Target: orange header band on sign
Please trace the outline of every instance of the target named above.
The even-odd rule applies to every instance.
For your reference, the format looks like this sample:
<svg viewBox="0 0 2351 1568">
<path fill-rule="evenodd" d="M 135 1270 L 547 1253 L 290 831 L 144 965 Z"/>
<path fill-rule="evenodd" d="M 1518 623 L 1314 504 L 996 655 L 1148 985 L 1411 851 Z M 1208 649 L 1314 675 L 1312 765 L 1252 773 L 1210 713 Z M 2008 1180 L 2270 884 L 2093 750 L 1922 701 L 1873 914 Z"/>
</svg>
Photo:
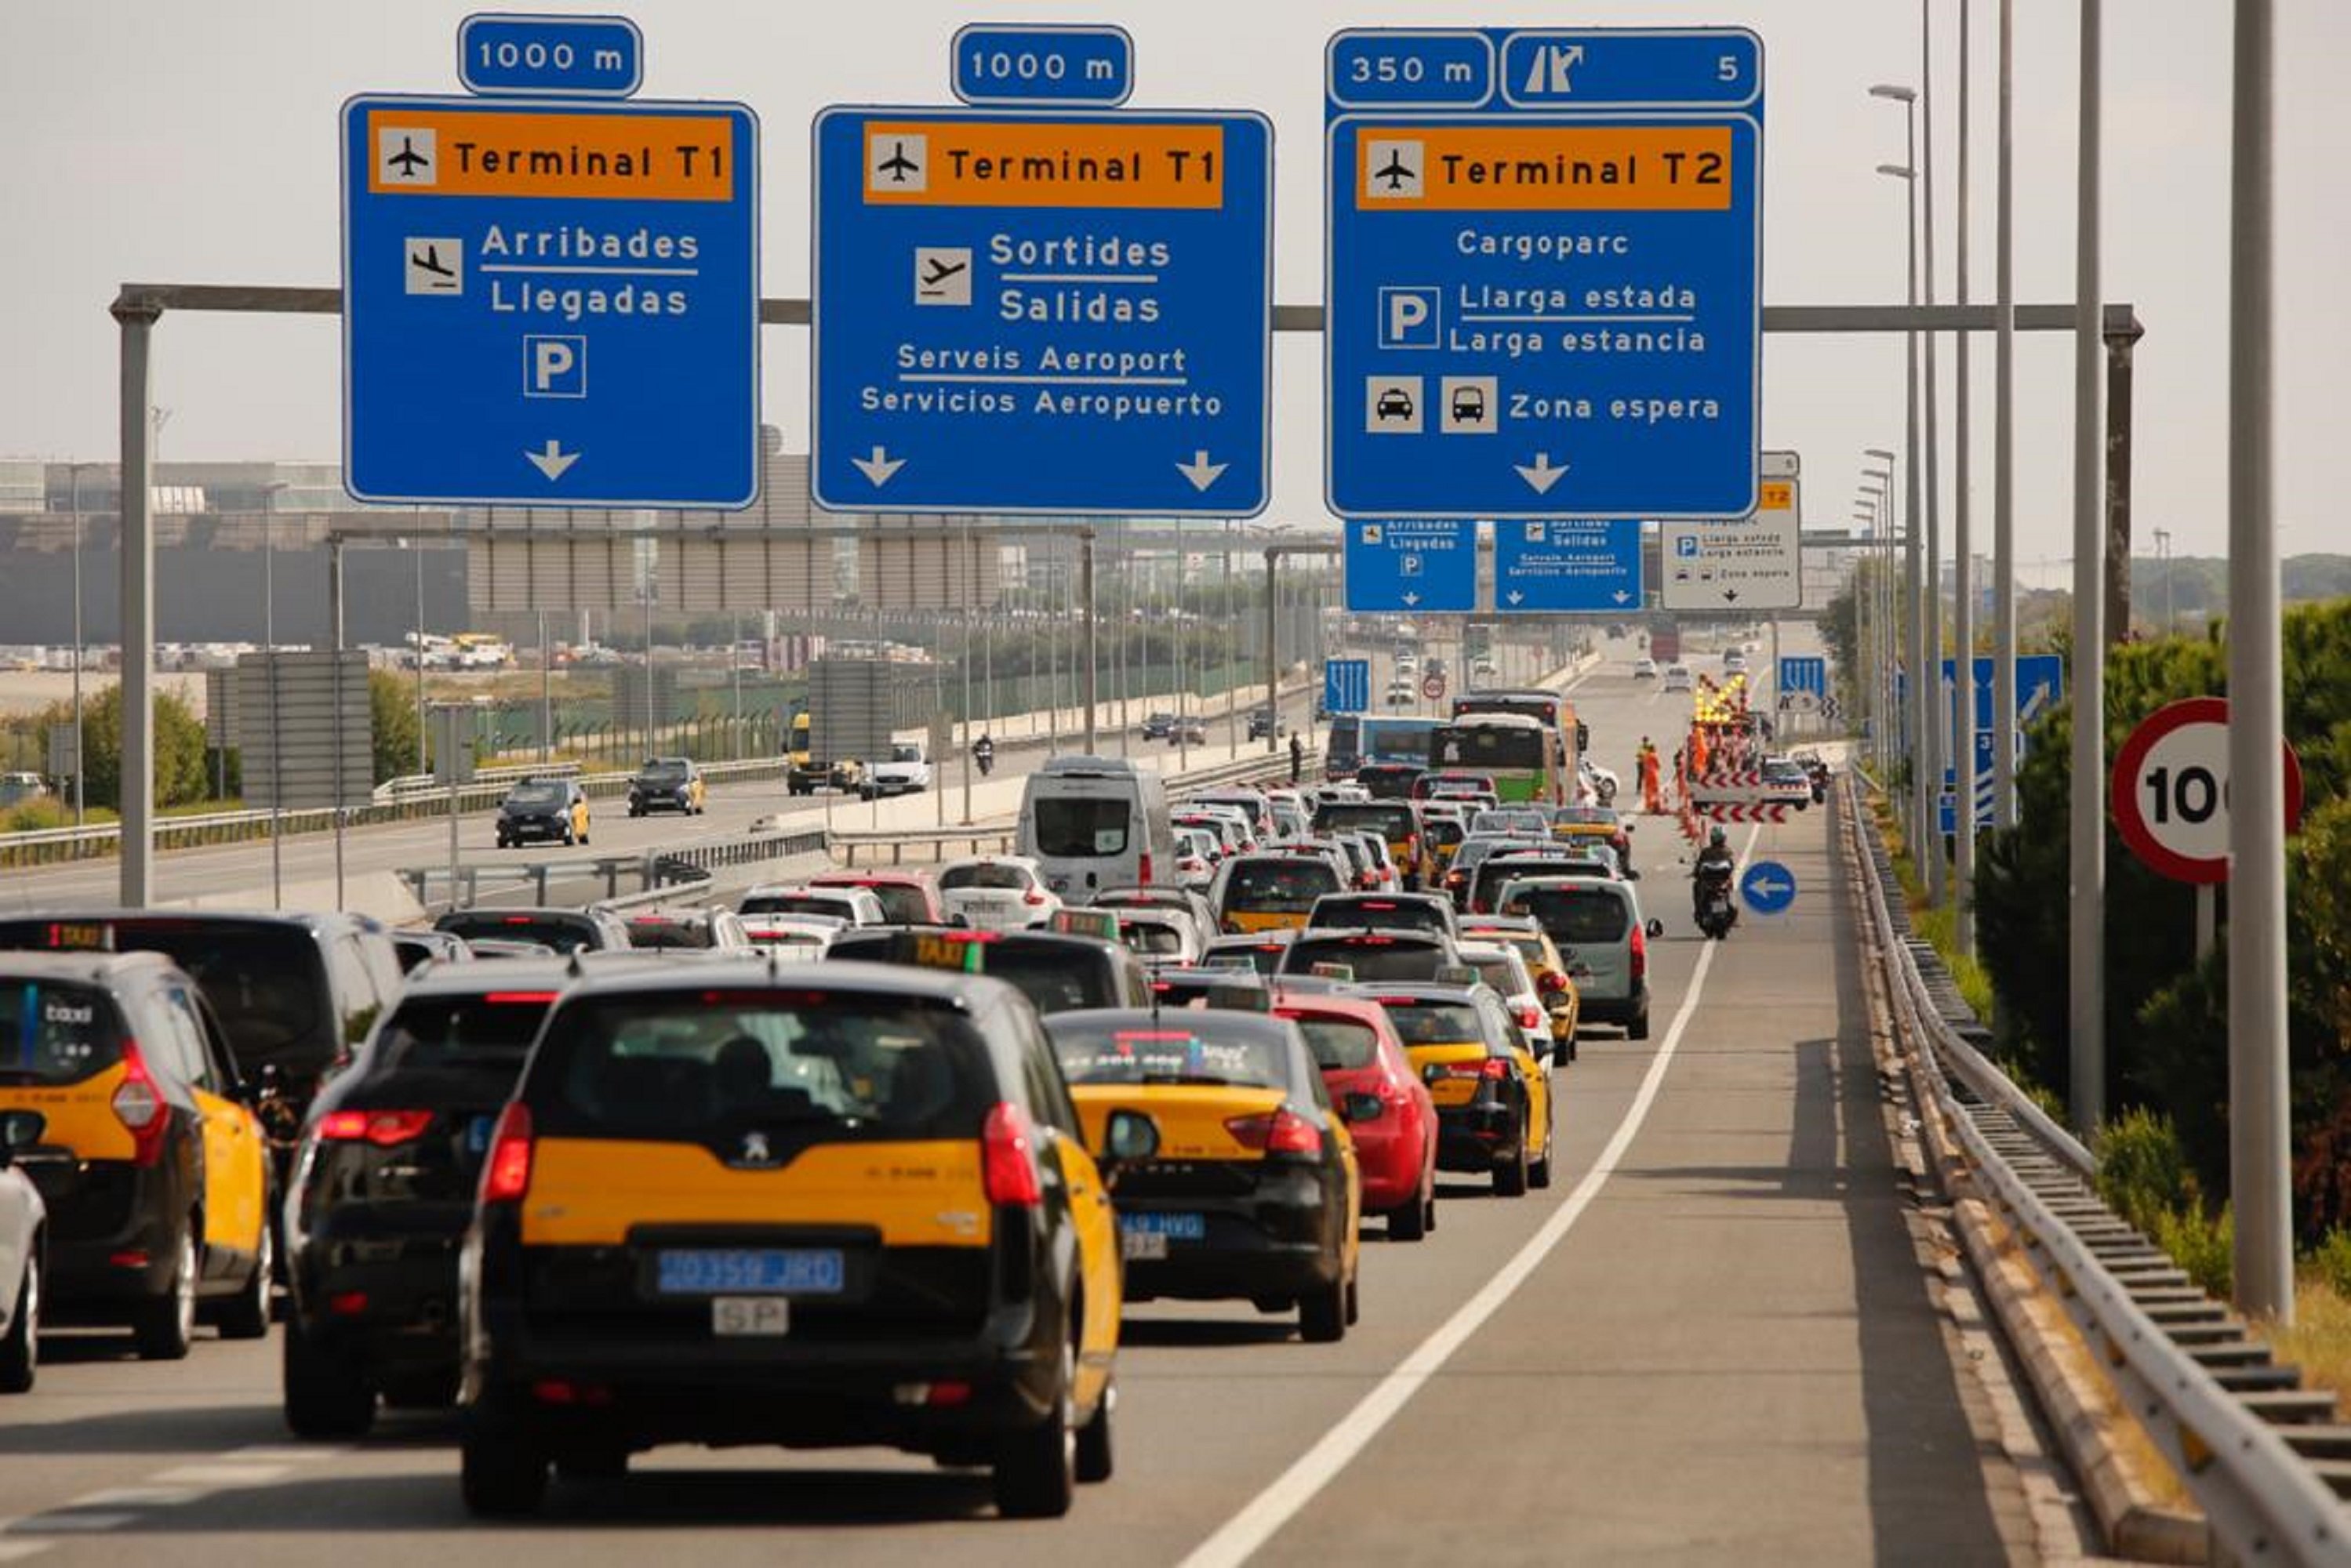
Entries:
<svg viewBox="0 0 2351 1568">
<path fill-rule="evenodd" d="M 1782 511 L 1792 509 L 1793 505 L 1794 486 L 1787 482 L 1767 482 L 1761 484 L 1758 511 Z"/>
<path fill-rule="evenodd" d="M 1226 162 L 1223 129 L 1211 124 L 1055 122 L 872 122 L 866 127 L 864 198 L 871 204 L 963 206 L 1215 209 L 1222 207 Z"/>
<path fill-rule="evenodd" d="M 1357 132 L 1356 203 L 1364 212 L 1434 210 L 1654 210 L 1728 211 L 1732 205 L 1732 129 L 1726 125 L 1618 127 L 1577 125 L 1471 126 L 1417 125 L 1384 129 L 1365 127 Z"/>
<path fill-rule="evenodd" d="M 576 113 L 515 114 L 425 109 L 381 109 L 368 111 L 371 193 L 514 196 L 731 202 L 740 164 L 733 119 L 718 116 Z"/>
</svg>

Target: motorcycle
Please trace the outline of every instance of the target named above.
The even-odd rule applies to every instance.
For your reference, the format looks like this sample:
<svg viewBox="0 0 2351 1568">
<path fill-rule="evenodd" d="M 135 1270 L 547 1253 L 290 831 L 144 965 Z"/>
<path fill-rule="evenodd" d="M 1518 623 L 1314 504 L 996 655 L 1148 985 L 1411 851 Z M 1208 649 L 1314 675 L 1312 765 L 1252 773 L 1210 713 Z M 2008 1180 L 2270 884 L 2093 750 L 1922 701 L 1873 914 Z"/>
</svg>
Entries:
<svg viewBox="0 0 2351 1568">
<path fill-rule="evenodd" d="M 1732 878 L 1729 868 L 1707 868 L 1700 873 L 1697 902 L 1697 923 L 1708 939 L 1723 940 L 1737 920 L 1738 915 L 1731 890 Z"/>
</svg>

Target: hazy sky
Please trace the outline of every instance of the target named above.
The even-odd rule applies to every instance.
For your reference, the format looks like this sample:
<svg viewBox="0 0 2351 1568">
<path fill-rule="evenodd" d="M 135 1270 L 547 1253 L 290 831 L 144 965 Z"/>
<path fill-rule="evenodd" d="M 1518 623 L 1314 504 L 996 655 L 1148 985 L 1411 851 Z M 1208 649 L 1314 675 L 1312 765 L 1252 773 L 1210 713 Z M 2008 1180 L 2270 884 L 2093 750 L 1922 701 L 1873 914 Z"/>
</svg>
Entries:
<svg viewBox="0 0 2351 1568">
<path fill-rule="evenodd" d="M 0 454 L 103 459 L 115 454 L 116 332 L 104 308 L 121 280 L 331 285 L 338 277 L 338 106 L 355 92 L 454 91 L 454 28 L 473 6 L 455 0 L 0 0 Z M 1003 18 L 1119 21 L 1134 35 L 1138 106 L 1256 108 L 1277 123 L 1277 299 L 1320 301 L 1322 46 L 1335 28 L 1375 25 L 1746 25 L 1765 40 L 1767 86 L 1765 298 L 1772 304 L 1895 301 L 1903 287 L 1902 188 L 1872 168 L 1903 157 L 1903 110 L 1865 95 L 1871 83 L 1918 80 L 1917 0 L 1716 0 L 1702 8 L 1593 0 L 1581 6 L 1259 0 L 1075 5 L 1047 0 L 974 10 L 928 0 L 635 0 L 649 58 L 643 97 L 741 99 L 763 118 L 764 292 L 803 296 L 808 285 L 809 120 L 829 102 L 947 102 L 946 45 L 961 21 Z M 2224 0 L 2125 0 L 2106 5 L 2105 297 L 2135 303 L 2148 330 L 2137 354 L 2137 533 L 2144 552 L 2156 527 L 2172 529 L 2178 553 L 2219 553 L 2225 548 L 2230 5 Z M 2351 548 L 2341 502 L 2351 269 L 2351 120 L 2339 109 L 2340 63 L 2351 57 L 2351 4 L 2280 0 L 2277 94 L 2278 498 L 2284 551 Z M 331 318 L 169 317 L 158 337 L 157 400 L 173 412 L 162 445 L 167 459 L 338 456 L 340 339 Z M 1865 447 L 1902 444 L 1900 340 L 1767 338 L 1764 443 L 1802 454 L 1807 522 L 1844 523 Z M 2016 297 L 2062 302 L 2073 281 L 2076 5 L 2070 0 L 2015 0 Z M 2018 560 L 2025 577 L 2070 550 L 2071 343 L 2062 334 L 2019 335 Z M 1322 517 L 1320 349 L 1289 333 L 1276 346 L 1274 518 Z M 1972 284 L 1976 299 L 1992 297 L 1997 0 L 1974 0 Z M 1935 0 L 1939 290 L 1953 297 L 1959 0 Z M 806 332 L 770 327 L 764 337 L 766 417 L 803 449 L 808 421 Z M 1991 535 L 1991 350 L 1988 336 L 1975 353 L 1976 516 L 1984 549 Z"/>
</svg>

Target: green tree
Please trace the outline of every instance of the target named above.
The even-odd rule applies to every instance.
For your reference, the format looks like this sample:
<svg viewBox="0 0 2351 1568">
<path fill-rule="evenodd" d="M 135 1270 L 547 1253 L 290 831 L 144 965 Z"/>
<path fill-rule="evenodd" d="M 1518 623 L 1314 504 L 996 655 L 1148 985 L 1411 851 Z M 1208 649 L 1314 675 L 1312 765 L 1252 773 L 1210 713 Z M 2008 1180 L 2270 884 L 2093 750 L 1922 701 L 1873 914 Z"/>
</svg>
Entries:
<svg viewBox="0 0 2351 1568">
<path fill-rule="evenodd" d="M 386 670 L 371 670 L 369 683 L 372 776 L 377 784 L 414 772 L 419 756 L 420 730 L 413 687 L 397 674 Z"/>
<path fill-rule="evenodd" d="M 205 728 L 186 702 L 174 693 L 162 689 L 154 699 L 154 804 L 170 808 L 207 799 L 209 783 Z M 86 773 L 85 798 L 89 804 L 120 810 L 121 793 L 122 697 L 120 684 L 107 687 L 84 705 L 83 759 Z M 44 715 L 44 723 L 71 723 L 70 705 L 56 704 Z"/>
</svg>

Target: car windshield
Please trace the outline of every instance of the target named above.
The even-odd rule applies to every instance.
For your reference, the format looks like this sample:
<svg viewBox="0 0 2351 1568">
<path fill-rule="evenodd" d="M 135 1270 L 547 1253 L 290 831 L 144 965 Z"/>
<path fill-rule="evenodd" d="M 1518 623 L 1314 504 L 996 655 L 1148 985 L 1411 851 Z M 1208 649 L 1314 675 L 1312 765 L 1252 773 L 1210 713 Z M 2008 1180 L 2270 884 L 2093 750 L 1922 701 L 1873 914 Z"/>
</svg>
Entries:
<svg viewBox="0 0 2351 1568">
<path fill-rule="evenodd" d="M 994 863 L 950 866 L 940 874 L 939 884 L 943 891 L 978 889 L 1023 891 L 1030 887 L 1032 878 L 1023 867 Z"/>
<path fill-rule="evenodd" d="M 1484 1030 L 1479 1009 L 1471 1002 L 1428 998 L 1382 998 L 1390 1017 L 1406 1046 L 1483 1041 Z"/>
<path fill-rule="evenodd" d="M 598 927 L 588 916 L 553 912 L 525 914 L 501 914 L 494 910 L 455 912 L 440 917 L 437 927 L 470 940 L 475 937 L 517 940 L 542 945 L 566 956 L 580 948 L 598 946 Z"/>
<path fill-rule="evenodd" d="M 1613 943 L 1625 938 L 1631 921 L 1625 902 L 1597 883 L 1588 889 L 1573 885 L 1541 885 L 1518 889 L 1511 896 L 1505 913 L 1533 915 L 1556 942 L 1570 946 L 1583 943 Z"/>
<path fill-rule="evenodd" d="M 1122 797 L 1046 796 L 1034 801 L 1033 818 L 1038 854 L 1057 859 L 1121 856 L 1126 852 L 1133 813 L 1130 801 Z"/>
<path fill-rule="evenodd" d="M 1213 1021 L 1215 1014 L 1186 1014 L 1180 1022 L 1173 1018 L 1140 1025 L 1078 1019 L 1050 1019 L 1046 1027 L 1068 1082 L 1073 1085 L 1182 1083 L 1290 1089 L 1290 1051 L 1282 1033 L 1256 1020 Z"/>
<path fill-rule="evenodd" d="M 509 1082 L 518 1071 L 555 996 L 554 990 L 516 990 L 469 995 L 411 997 L 399 1006 L 378 1034 L 369 1070 L 386 1072 L 506 1069 Z"/>
<path fill-rule="evenodd" d="M 110 998 L 103 990 L 70 982 L 28 979 L 0 979 L 0 1085 L 14 1087 L 56 1087 L 81 1082 L 120 1061 L 121 1018 Z"/>
<path fill-rule="evenodd" d="M 908 763 L 922 761 L 922 753 L 919 745 L 901 743 L 893 745 L 891 758 L 893 762 Z"/>
<path fill-rule="evenodd" d="M 565 789 L 559 784 L 538 782 L 523 782 L 512 787 L 507 798 L 507 805 L 528 808 L 549 807 L 561 804 L 565 798 Z"/>
<path fill-rule="evenodd" d="M 1226 912 L 1305 913 L 1311 910 L 1319 897 L 1339 890 L 1342 883 L 1334 868 L 1321 857 L 1288 856 L 1238 862 L 1232 867 L 1221 899 Z"/>
<path fill-rule="evenodd" d="M 796 1142 L 977 1136 L 986 1104 L 994 1099 L 984 1047 L 956 1011 L 889 998 L 792 988 L 697 989 L 586 998 L 560 1009 L 551 1020 L 528 1098 L 550 1134 L 729 1142 L 756 1131 L 777 1156 L 787 1155 Z"/>
<path fill-rule="evenodd" d="M 1353 1070 L 1371 1066 L 1378 1058 L 1379 1035 L 1377 1030 L 1361 1019 L 1348 1016 L 1284 1013 L 1297 1023 L 1319 1068 L 1327 1071 Z"/>
<path fill-rule="evenodd" d="M 646 764 L 640 771 L 640 779 L 648 782 L 673 783 L 685 779 L 689 774 L 688 765 L 681 760 L 655 760 Z"/>
</svg>

